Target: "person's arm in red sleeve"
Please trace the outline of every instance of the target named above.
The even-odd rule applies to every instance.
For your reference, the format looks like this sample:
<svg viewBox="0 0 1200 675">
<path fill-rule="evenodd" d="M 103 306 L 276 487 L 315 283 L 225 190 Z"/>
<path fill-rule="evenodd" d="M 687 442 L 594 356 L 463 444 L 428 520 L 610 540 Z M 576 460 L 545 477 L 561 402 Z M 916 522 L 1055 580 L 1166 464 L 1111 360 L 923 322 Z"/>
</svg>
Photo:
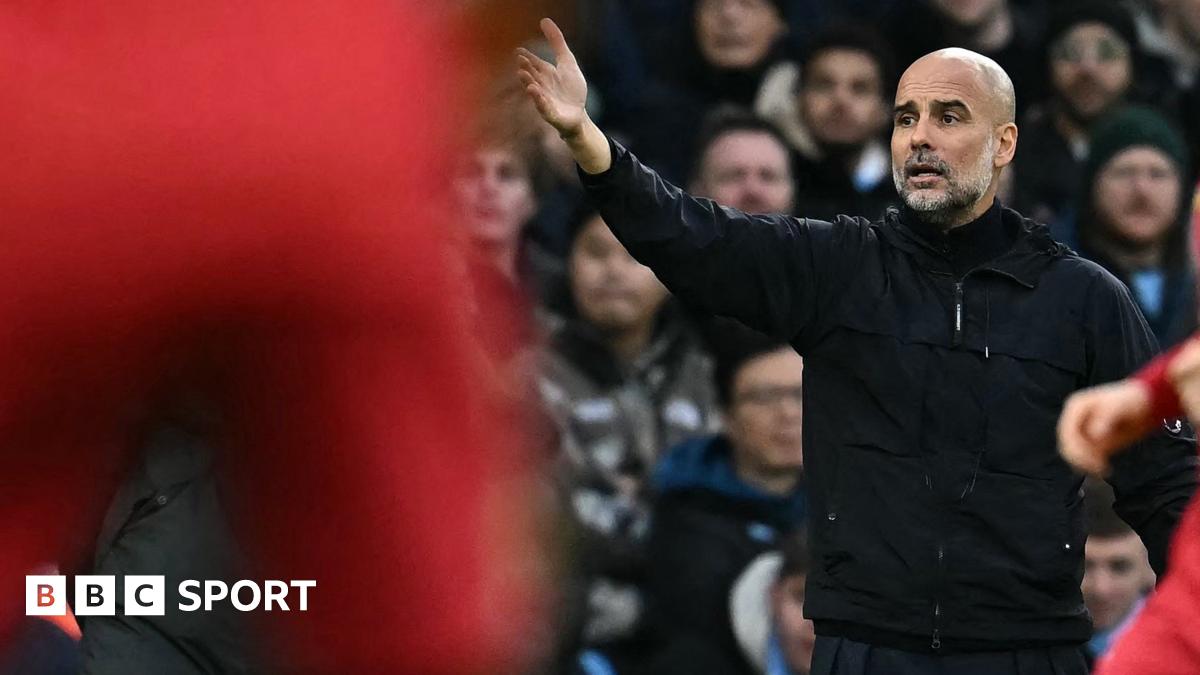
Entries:
<svg viewBox="0 0 1200 675">
<path fill-rule="evenodd" d="M 1193 397 L 1200 403 L 1200 339 L 1194 336 L 1174 349 L 1157 357 L 1127 379 L 1081 390 L 1070 397 L 1064 406 L 1058 429 L 1060 452 L 1065 460 L 1080 470 L 1091 473 L 1106 473 L 1111 457 L 1145 436 L 1166 419 L 1170 431 L 1170 421 L 1188 413 L 1188 401 Z M 1196 389 L 1196 395 L 1187 395 L 1191 389 Z"/>
<path fill-rule="evenodd" d="M 1132 378 L 1143 385 L 1149 397 L 1149 420 L 1176 418 L 1183 415 L 1182 406 L 1175 384 L 1169 374 L 1170 368 L 1185 347 L 1196 342 L 1198 338 L 1194 336 L 1171 350 L 1157 357 L 1138 372 Z"/>
</svg>

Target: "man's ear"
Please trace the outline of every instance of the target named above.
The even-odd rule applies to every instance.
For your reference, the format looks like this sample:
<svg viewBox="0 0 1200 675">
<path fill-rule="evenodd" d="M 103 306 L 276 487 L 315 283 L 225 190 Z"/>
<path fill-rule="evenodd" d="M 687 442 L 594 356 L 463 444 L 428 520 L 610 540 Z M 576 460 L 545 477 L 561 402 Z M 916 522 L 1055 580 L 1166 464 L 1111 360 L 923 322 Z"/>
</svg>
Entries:
<svg viewBox="0 0 1200 675">
<path fill-rule="evenodd" d="M 999 137 L 998 147 L 995 160 L 995 167 L 1000 168 L 1006 166 L 1012 162 L 1015 155 L 1018 135 L 1018 129 L 1015 123 L 1010 122 L 1001 126 L 998 131 Z"/>
</svg>

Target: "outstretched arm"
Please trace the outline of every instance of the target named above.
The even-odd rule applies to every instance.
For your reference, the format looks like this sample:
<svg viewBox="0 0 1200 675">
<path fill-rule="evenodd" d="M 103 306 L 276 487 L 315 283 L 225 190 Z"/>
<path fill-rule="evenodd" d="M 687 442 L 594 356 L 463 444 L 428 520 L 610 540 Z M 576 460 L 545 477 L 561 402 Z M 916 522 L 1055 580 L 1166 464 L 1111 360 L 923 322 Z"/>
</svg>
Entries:
<svg viewBox="0 0 1200 675">
<path fill-rule="evenodd" d="M 585 79 L 562 34 L 552 21 L 544 18 L 540 27 L 554 50 L 556 64 L 551 64 L 524 49 L 518 51 L 519 74 L 534 105 L 545 121 L 553 126 L 568 144 L 581 170 L 582 184 L 604 220 L 632 255 L 650 268 L 679 299 L 703 312 L 734 317 L 751 327 L 792 342 L 806 328 L 816 324 L 826 303 L 841 296 L 839 290 L 856 274 L 862 278 L 860 261 L 871 236 L 863 223 L 843 217 L 832 223 L 780 215 L 768 216 L 752 215 L 692 196 L 663 180 L 656 172 L 637 161 L 633 154 L 609 138 L 589 119 L 584 107 L 587 91 Z"/>
</svg>

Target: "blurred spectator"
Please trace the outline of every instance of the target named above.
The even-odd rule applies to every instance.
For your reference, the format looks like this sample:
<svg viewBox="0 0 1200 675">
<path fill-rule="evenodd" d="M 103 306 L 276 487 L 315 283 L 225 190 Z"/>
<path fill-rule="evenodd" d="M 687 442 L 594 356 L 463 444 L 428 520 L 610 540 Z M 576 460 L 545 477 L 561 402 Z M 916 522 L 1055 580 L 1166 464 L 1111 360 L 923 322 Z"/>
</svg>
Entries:
<svg viewBox="0 0 1200 675">
<path fill-rule="evenodd" d="M 649 542 L 648 617 L 657 648 L 645 672 L 658 674 L 725 675 L 753 672 L 734 637 L 729 608 L 730 593 L 737 578 L 756 556 L 779 545 L 780 537 L 801 526 L 806 510 L 805 494 L 801 484 L 802 455 L 801 424 L 802 360 L 788 345 L 740 330 L 736 345 L 722 345 L 718 352 L 717 380 L 727 429 L 723 435 L 693 440 L 672 449 L 654 473 L 655 501 Z"/>
<path fill-rule="evenodd" d="M 889 32 L 901 67 L 905 67 L 924 54 L 946 47 L 963 47 L 992 58 L 1008 73 L 1014 84 L 1019 114 L 1029 103 L 1043 96 L 1040 51 L 1045 20 L 1038 8 L 1005 0 L 928 0 L 918 1 L 900 3 L 884 25 L 893 28 Z"/>
<path fill-rule="evenodd" d="M 1082 586 L 1084 599 L 1094 624 L 1094 635 L 1084 648 L 1089 659 L 1095 660 L 1104 654 L 1138 613 L 1146 596 L 1154 587 L 1155 575 L 1149 563 L 1146 550 L 1138 536 L 1112 509 L 1113 495 L 1111 488 L 1100 480 L 1090 480 L 1085 485 L 1085 504 L 1088 536 L 1085 547 L 1085 565 Z"/>
<path fill-rule="evenodd" d="M 669 53 L 685 44 L 680 27 L 688 26 L 693 0 L 581 0 L 586 3 L 594 3 L 603 6 L 616 3 L 627 17 L 627 25 L 641 54 Z M 835 3 L 828 0 L 778 0 L 777 5 L 790 28 L 788 39 L 794 49 L 802 49 L 814 35 L 830 23 L 852 17 L 861 22 L 875 22 L 895 4 L 901 4 L 910 0 L 840 0 Z M 652 77 L 661 77 L 672 72 L 663 66 L 670 64 L 669 59 L 654 58 L 646 64 Z M 624 40 L 624 36 L 612 36 L 605 39 Z"/>
<path fill-rule="evenodd" d="M 525 103 L 518 99 L 489 110 L 471 138 L 468 152 L 462 157 L 453 180 L 454 192 L 466 235 L 471 242 L 468 266 L 474 289 L 476 310 L 507 319 L 487 322 L 493 333 L 481 341 L 503 361 L 534 341 L 534 323 L 527 318 L 539 300 L 548 297 L 562 276 L 561 264 L 547 251 L 530 237 L 529 225 L 539 207 L 539 198 L 551 180 L 542 144 L 541 123 L 535 118 L 531 120 L 518 106 Z"/>
<path fill-rule="evenodd" d="M 627 130 L 637 119 L 637 106 L 648 83 L 656 74 L 651 68 L 659 64 L 658 60 L 646 59 L 650 45 L 659 48 L 670 43 L 683 32 L 678 28 L 686 23 L 681 16 L 685 10 L 683 0 L 642 0 L 632 3 L 621 0 L 570 0 L 556 3 L 561 6 L 561 15 L 556 12 L 555 18 L 578 47 L 575 53 L 589 74 L 589 108 L 594 116 L 615 130 Z M 544 40 L 538 39 L 534 50 L 539 52 L 548 47 Z"/>
<path fill-rule="evenodd" d="M 733 628 L 739 644 L 757 673 L 765 675 L 809 675 L 815 641 L 814 623 L 804 615 L 805 586 L 811 562 L 806 532 L 798 531 L 784 538 L 782 550 L 764 553 L 748 566 L 735 583 L 730 600 Z"/>
<path fill-rule="evenodd" d="M 693 17 L 696 44 L 702 61 L 691 64 L 697 69 L 690 73 L 692 83 L 700 88 L 711 87 L 708 92 L 721 98 L 730 98 L 741 103 L 749 103 L 757 89 L 753 76 L 757 70 L 770 63 L 773 52 L 787 32 L 782 3 L 777 0 L 695 0 Z"/>
<path fill-rule="evenodd" d="M 845 27 L 830 30 L 817 36 L 800 65 L 800 77 L 796 96 L 798 121 L 809 141 L 796 144 L 801 154 L 797 170 L 798 195 L 796 212 L 801 216 L 829 220 L 840 214 L 880 218 L 887 207 L 898 201 L 890 174 L 890 154 L 881 139 L 882 131 L 890 126 L 891 101 L 887 94 L 893 76 L 893 65 L 878 36 L 864 30 Z"/>
<path fill-rule="evenodd" d="M 1069 245 L 1076 244 L 1075 234 L 1067 225 L 1081 189 L 1080 175 L 1088 153 L 1090 127 L 1096 120 L 1125 100 L 1134 82 L 1137 42 L 1136 30 L 1132 19 L 1124 9 L 1114 4 L 1093 2 L 1059 7 L 1053 15 L 1047 35 L 1047 65 L 1052 89 L 1048 98 L 1020 125 L 1020 149 L 1014 160 L 1016 208 L 1035 220 L 1048 223 L 1055 238 Z"/>
<path fill-rule="evenodd" d="M 632 38 L 641 54 L 650 57 L 645 60 L 646 72 L 649 78 L 660 81 L 670 81 L 679 78 L 682 65 L 680 58 L 685 48 L 693 43 L 692 17 L 694 0 L 599 0 L 600 3 L 612 2 L 617 5 L 624 16 Z M 606 41 L 608 36 L 598 36 Z"/>
<path fill-rule="evenodd" d="M 588 535 L 585 558 L 591 576 L 584 639 L 589 645 L 617 645 L 634 635 L 643 604 L 636 586 L 644 572 L 643 537 L 648 511 L 644 481 L 662 449 L 712 431 L 716 425 L 711 363 L 665 289 L 649 269 L 632 259 L 597 214 L 589 214 L 579 220 L 568 263 L 570 296 L 563 324 L 555 330 L 544 358 L 540 392 L 561 436 L 566 488 L 574 514 Z"/>
<path fill-rule="evenodd" d="M 773 125 L 749 113 L 727 108 L 715 111 L 708 120 L 698 145 L 699 151 L 694 167 L 690 188 L 695 194 L 712 199 L 723 205 L 754 213 L 791 213 L 794 205 L 795 187 L 791 152 L 785 139 Z"/>
<path fill-rule="evenodd" d="M 1156 20 L 1153 25 L 1142 27 L 1143 42 L 1146 52 L 1163 58 L 1169 66 L 1169 73 L 1176 85 L 1183 89 L 1189 89 L 1195 84 L 1200 73 L 1200 3 L 1196 0 L 1156 0 L 1154 16 Z"/>
<path fill-rule="evenodd" d="M 692 0 L 691 27 L 688 43 L 675 55 L 670 53 L 656 54 L 656 58 L 676 62 L 667 80 L 648 90 L 641 119 L 633 134 L 634 147 L 660 167 L 664 176 L 678 184 L 689 172 L 685 162 L 694 154 L 690 145 L 697 137 L 703 120 L 711 109 L 721 104 L 752 106 L 771 67 L 788 61 L 787 25 L 783 12 L 784 0 Z"/>
<path fill-rule="evenodd" d="M 1081 206 L 1078 230 L 1081 253 L 1102 265 L 1126 284 L 1162 347 L 1166 348 L 1188 337 L 1196 328 L 1195 283 L 1187 251 L 1187 224 L 1191 195 L 1185 178 L 1188 174 L 1188 160 L 1183 139 L 1160 114 L 1146 107 L 1131 106 L 1115 111 L 1096 125 L 1083 177 L 1088 189 Z"/>
<path fill-rule="evenodd" d="M 1200 0 L 1156 0 L 1156 21 L 1142 23 L 1143 43 L 1147 51 L 1163 59 L 1167 65 L 1167 73 L 1171 83 L 1180 93 L 1179 102 L 1162 101 L 1159 106 L 1165 111 L 1178 114 L 1189 140 L 1190 155 L 1194 158 L 1200 155 L 1200 73 Z"/>
<path fill-rule="evenodd" d="M 522 138 L 512 129 L 487 129 L 481 135 L 475 148 L 464 160 L 455 178 L 455 188 L 468 232 L 479 254 L 485 257 L 494 270 L 516 285 L 521 281 L 521 252 L 523 230 L 536 211 L 541 166 L 535 139 L 531 136 Z"/>
</svg>

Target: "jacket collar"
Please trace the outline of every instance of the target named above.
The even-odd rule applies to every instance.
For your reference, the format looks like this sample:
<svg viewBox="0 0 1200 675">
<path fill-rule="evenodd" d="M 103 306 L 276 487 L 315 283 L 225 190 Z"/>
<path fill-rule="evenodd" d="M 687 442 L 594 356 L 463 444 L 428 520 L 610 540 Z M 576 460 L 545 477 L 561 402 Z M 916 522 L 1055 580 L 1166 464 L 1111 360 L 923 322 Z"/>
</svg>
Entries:
<svg viewBox="0 0 1200 675">
<path fill-rule="evenodd" d="M 1046 226 L 1025 218 L 1015 211 L 1004 207 L 997 201 L 982 217 L 957 229 L 948 235 L 936 231 L 920 221 L 910 210 L 891 208 L 886 212 L 882 232 L 891 244 L 912 254 L 924 268 L 931 272 L 961 278 L 976 271 L 987 271 L 1009 278 L 1028 289 L 1036 287 L 1042 273 L 1053 260 L 1070 253 L 1070 249 L 1052 239 Z"/>
</svg>

